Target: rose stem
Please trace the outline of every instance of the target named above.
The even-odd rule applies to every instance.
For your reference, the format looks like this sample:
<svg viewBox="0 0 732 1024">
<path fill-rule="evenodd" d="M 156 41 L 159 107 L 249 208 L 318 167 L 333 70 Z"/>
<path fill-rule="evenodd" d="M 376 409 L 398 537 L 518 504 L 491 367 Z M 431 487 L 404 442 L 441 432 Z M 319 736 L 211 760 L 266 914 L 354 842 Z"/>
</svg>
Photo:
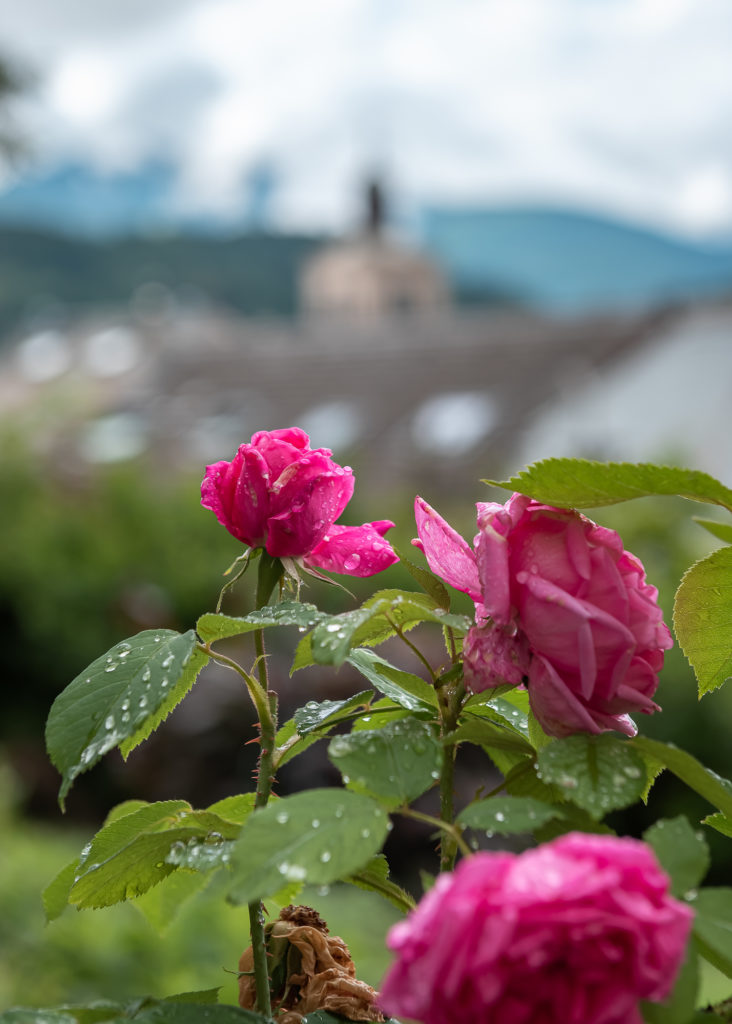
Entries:
<svg viewBox="0 0 732 1024">
<path fill-rule="evenodd" d="M 268 672 L 263 629 L 254 632 L 254 639 L 260 685 L 266 697 L 263 707 L 259 707 L 260 743 L 261 750 L 256 772 L 255 809 L 267 805 L 274 780 L 273 760 L 277 725 L 277 695 L 269 690 Z M 256 996 L 255 1010 L 267 1018 L 272 1015 L 266 944 L 264 932 L 264 909 L 261 900 L 256 900 L 248 905 L 253 958 Z M 265 607 L 281 575 L 280 562 L 263 550 L 259 562 L 255 604 L 257 609 Z"/>
<path fill-rule="evenodd" d="M 444 746 L 442 767 L 440 775 L 440 819 L 452 828 L 454 820 L 454 769 L 457 745 L 453 743 L 446 743 Z M 461 682 L 456 685 L 440 688 L 438 692 L 441 720 L 441 733 L 443 737 L 453 732 L 457 725 L 457 721 L 461 708 L 464 689 Z M 457 845 L 453 834 L 444 831 L 440 839 L 440 872 L 453 870 L 457 852 Z"/>
</svg>

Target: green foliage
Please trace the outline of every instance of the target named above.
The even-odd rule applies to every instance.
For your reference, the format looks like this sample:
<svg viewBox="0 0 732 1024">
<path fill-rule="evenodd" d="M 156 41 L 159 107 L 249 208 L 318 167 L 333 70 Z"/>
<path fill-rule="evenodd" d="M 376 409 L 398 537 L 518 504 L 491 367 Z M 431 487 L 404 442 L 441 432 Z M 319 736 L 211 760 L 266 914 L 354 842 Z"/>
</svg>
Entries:
<svg viewBox="0 0 732 1024">
<path fill-rule="evenodd" d="M 507 835 L 533 832 L 551 820 L 563 817 L 562 808 L 529 797 L 507 796 L 496 796 L 470 804 L 457 817 L 457 822 L 468 827 L 486 830 L 492 834 Z"/>
<path fill-rule="evenodd" d="M 59 798 L 62 807 L 74 779 L 82 772 L 93 766 L 105 753 L 141 732 L 150 732 L 155 725 L 145 726 L 151 717 L 157 724 L 171 708 L 171 692 L 183 690 L 180 699 L 195 681 L 197 670 L 186 678 L 185 687 L 175 687 L 193 653 L 196 637 L 192 630 L 183 635 L 167 630 L 148 630 L 119 643 L 106 654 L 98 658 L 67 687 L 54 703 L 49 714 L 46 732 L 47 750 L 52 761 L 63 777 Z"/>
<path fill-rule="evenodd" d="M 537 758 L 540 778 L 557 786 L 567 798 L 598 820 L 612 810 L 628 806 L 639 798 L 645 786 L 646 774 L 643 761 L 627 742 L 610 733 L 595 736 L 579 733 L 563 739 L 553 741 L 539 751 Z"/>
<path fill-rule="evenodd" d="M 728 977 L 732 978 L 732 888 L 720 887 L 706 887 L 695 894 L 691 902 L 695 915 L 693 929 L 693 934 L 703 956 Z"/>
<path fill-rule="evenodd" d="M 646 1024 L 690 1024 L 695 1017 L 696 998 L 699 985 L 699 958 L 696 950 L 691 943 L 670 997 L 662 1003 L 641 1002 L 642 1017 Z"/>
<path fill-rule="evenodd" d="M 433 622 L 465 632 L 471 622 L 463 616 L 451 615 L 438 607 L 438 602 L 427 594 L 423 595 L 395 590 L 378 592 L 358 609 L 333 616 L 319 624 L 300 645 L 295 663 L 298 668 L 313 662 L 326 665 L 341 665 L 346 660 L 351 649 L 361 646 L 375 646 L 401 631 L 408 631 L 421 622 Z M 310 647 L 306 651 L 306 640 Z"/>
<path fill-rule="evenodd" d="M 297 710 L 294 715 L 294 721 L 297 732 L 302 735 L 321 729 L 325 726 L 331 726 L 350 717 L 355 710 L 369 707 L 371 699 L 374 695 L 372 690 L 366 690 L 340 701 L 308 702 L 304 707 Z"/>
<path fill-rule="evenodd" d="M 196 628 L 198 634 L 204 643 L 211 643 L 217 640 L 242 635 L 261 629 L 278 626 L 296 626 L 302 630 L 311 629 L 327 616 L 313 605 L 294 601 L 284 601 L 276 605 L 269 605 L 262 609 L 257 609 L 241 617 L 233 617 L 219 614 L 207 613 L 199 617 Z"/>
<path fill-rule="evenodd" d="M 383 854 L 378 854 L 363 868 L 344 879 L 347 882 L 358 887 L 381 895 L 405 914 L 416 906 L 414 899 L 405 890 L 389 879 L 389 867 L 386 858 Z"/>
<path fill-rule="evenodd" d="M 79 908 L 102 907 L 139 896 L 162 881 L 179 866 L 203 872 L 222 865 L 222 849 L 227 852 L 239 834 L 241 824 L 254 804 L 251 797 L 244 801 L 238 798 L 229 818 L 211 811 L 195 811 L 185 800 L 167 801 L 146 805 L 107 823 L 84 849 L 78 860 L 63 870 L 44 892 L 44 901 L 49 920 L 59 916 L 64 908 L 64 901 Z M 226 811 L 231 803 L 223 802 L 215 806 Z"/>
<path fill-rule="evenodd" d="M 389 723 L 378 730 L 362 731 L 335 737 L 328 747 L 329 758 L 336 765 L 349 789 L 375 797 L 384 807 L 393 808 L 410 803 L 433 785 L 439 777 L 443 758 L 441 746 L 429 725 L 416 719 L 408 719 Z"/>
<path fill-rule="evenodd" d="M 645 463 L 604 463 L 572 458 L 550 458 L 536 463 L 506 481 L 484 481 L 499 487 L 525 494 L 542 502 L 564 508 L 585 508 L 602 506 L 651 495 L 676 495 L 696 501 L 720 505 L 732 511 L 732 492 L 713 477 L 703 472 Z"/>
<path fill-rule="evenodd" d="M 693 756 L 671 744 L 666 744 L 640 736 L 629 742 L 640 754 L 648 754 L 677 776 L 688 786 L 715 806 L 728 817 L 732 817 L 732 783 L 706 768 Z"/>
<path fill-rule="evenodd" d="M 698 517 L 693 517 L 695 522 L 701 526 L 717 539 L 727 544 L 732 543 L 732 525 L 715 520 L 706 519 Z"/>
<path fill-rule="evenodd" d="M 233 878 L 229 898 L 236 904 L 246 903 L 275 894 L 287 882 L 308 883 L 322 885 L 347 877 L 363 868 L 380 849 L 387 833 L 388 821 L 385 811 L 374 801 L 360 794 L 337 789 L 314 789 L 288 797 L 255 811 L 245 823 L 232 856 Z"/>
<path fill-rule="evenodd" d="M 690 568 L 683 578 L 676 595 L 674 611 L 674 626 L 680 644 L 696 673 L 700 696 L 720 686 L 732 676 L 732 547 L 724 547 Z"/>
<path fill-rule="evenodd" d="M 681 897 L 701 883 L 707 872 L 710 861 L 709 850 L 702 833 L 693 829 L 685 817 L 681 816 L 672 819 L 662 819 L 658 821 L 645 832 L 643 838 L 653 849 L 661 865 L 671 879 L 671 889 L 675 896 Z"/>
<path fill-rule="evenodd" d="M 357 668 L 365 678 L 383 694 L 408 711 L 434 716 L 438 705 L 435 689 L 420 677 L 397 668 L 375 653 L 366 649 L 355 649 L 348 655 L 348 663 Z"/>
</svg>

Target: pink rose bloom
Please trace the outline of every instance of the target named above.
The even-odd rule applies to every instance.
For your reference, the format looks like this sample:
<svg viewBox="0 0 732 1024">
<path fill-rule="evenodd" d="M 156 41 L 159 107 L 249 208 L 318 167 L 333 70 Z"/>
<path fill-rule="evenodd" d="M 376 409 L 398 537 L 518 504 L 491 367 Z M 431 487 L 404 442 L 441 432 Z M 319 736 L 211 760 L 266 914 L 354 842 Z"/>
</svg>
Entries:
<svg viewBox="0 0 732 1024">
<path fill-rule="evenodd" d="M 637 731 L 627 712 L 650 713 L 659 709 L 653 700 L 665 651 L 673 643 L 657 602 L 657 590 L 646 582 L 643 566 L 635 556 L 624 550 L 619 534 L 596 524 L 578 512 L 553 508 L 516 493 L 504 504 L 478 503 L 478 529 L 474 550 L 420 497 L 414 503 L 419 541 L 432 570 L 455 588 L 469 594 L 476 604 L 476 623 L 464 640 L 464 674 L 467 687 L 476 693 L 503 683 L 528 685 L 531 708 L 547 734 L 560 736 L 582 731 L 597 733 L 613 728 L 632 736 Z"/>
<path fill-rule="evenodd" d="M 231 462 L 221 461 L 207 467 L 202 486 L 202 505 L 214 512 L 218 520 L 233 536 L 253 548 L 262 547 L 273 557 L 299 559 L 307 566 L 355 576 L 371 576 L 399 560 L 383 536 L 394 524 L 390 521 L 379 521 L 356 527 L 334 525 L 352 496 L 354 485 L 352 470 L 334 462 L 328 449 L 310 449 L 308 434 L 297 428 L 255 432 L 250 443 L 242 444 Z"/>
<path fill-rule="evenodd" d="M 632 839 L 573 833 L 521 854 L 479 853 L 462 861 L 454 873 L 440 876 L 415 910 L 389 931 L 387 945 L 398 954 L 383 983 L 379 1003 L 384 1012 L 434 1024 L 642 1024 L 638 1000 L 662 1001 L 669 995 L 682 962 L 693 915 L 689 907 L 668 895 L 668 881 L 648 846 Z"/>
</svg>

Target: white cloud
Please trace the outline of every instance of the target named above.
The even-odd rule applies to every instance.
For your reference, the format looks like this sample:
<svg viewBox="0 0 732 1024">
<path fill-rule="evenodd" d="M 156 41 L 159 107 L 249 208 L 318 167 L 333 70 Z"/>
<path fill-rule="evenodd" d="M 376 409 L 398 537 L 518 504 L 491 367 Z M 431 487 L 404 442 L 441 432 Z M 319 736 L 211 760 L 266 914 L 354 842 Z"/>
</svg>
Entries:
<svg viewBox="0 0 732 1024">
<path fill-rule="evenodd" d="M 375 163 L 391 169 L 401 190 L 417 199 L 451 201 L 550 200 L 599 206 L 691 233 L 732 230 L 730 112 L 732 108 L 732 9 L 727 0 L 465 0 L 243 0 L 138 0 L 116 5 L 75 0 L 0 0 L 5 47 L 46 66 L 46 79 L 31 108 L 29 126 L 44 143 L 47 159 L 84 157 L 104 166 L 129 166 L 164 150 L 183 161 L 183 193 L 222 209 L 237 201 L 240 176 L 251 163 L 265 155 L 280 167 L 279 216 L 295 224 L 337 226 L 350 216 L 354 184 Z M 200 89 L 185 88 L 187 70 L 195 69 Z"/>
</svg>

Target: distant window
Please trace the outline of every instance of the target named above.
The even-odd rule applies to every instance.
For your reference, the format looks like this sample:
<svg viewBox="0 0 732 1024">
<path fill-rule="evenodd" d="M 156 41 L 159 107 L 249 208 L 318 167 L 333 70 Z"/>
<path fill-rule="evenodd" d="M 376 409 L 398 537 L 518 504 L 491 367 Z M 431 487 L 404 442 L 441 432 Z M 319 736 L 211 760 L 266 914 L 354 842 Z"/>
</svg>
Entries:
<svg viewBox="0 0 732 1024">
<path fill-rule="evenodd" d="M 497 402 L 486 392 L 453 392 L 435 395 L 422 404 L 413 416 L 412 433 L 416 446 L 424 451 L 458 455 L 466 454 L 487 436 L 496 424 L 498 419 Z"/>
<path fill-rule="evenodd" d="M 353 403 L 345 401 L 334 401 L 313 407 L 300 417 L 297 425 L 301 427 L 310 435 L 312 447 L 326 446 L 335 451 L 348 448 L 358 439 L 362 432 L 363 420 L 361 412 Z"/>
<path fill-rule="evenodd" d="M 88 461 L 94 463 L 107 463 L 127 460 L 142 454 L 148 446 L 147 432 L 144 423 L 138 415 L 129 412 L 104 416 L 87 424 L 80 439 L 80 448 L 82 456 Z"/>
<path fill-rule="evenodd" d="M 44 382 L 55 378 L 66 372 L 70 367 L 72 359 L 71 347 L 65 335 L 56 330 L 45 330 L 28 337 L 19 344 L 17 352 L 18 365 L 21 373 L 27 380 L 34 382 Z"/>
<path fill-rule="evenodd" d="M 111 377 L 121 375 L 132 370 L 138 362 L 141 355 L 141 339 L 137 332 L 125 326 L 113 326 L 92 334 L 85 342 L 84 362 L 85 368 L 93 375 L 99 377 Z"/>
</svg>

